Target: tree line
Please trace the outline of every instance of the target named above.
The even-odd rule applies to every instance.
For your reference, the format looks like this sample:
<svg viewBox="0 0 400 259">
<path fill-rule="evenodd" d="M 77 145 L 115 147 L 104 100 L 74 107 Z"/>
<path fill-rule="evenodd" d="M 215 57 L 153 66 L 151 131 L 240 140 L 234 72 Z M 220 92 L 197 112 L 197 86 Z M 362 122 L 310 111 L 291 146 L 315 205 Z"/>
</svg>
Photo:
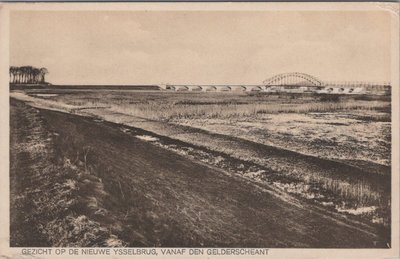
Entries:
<svg viewBox="0 0 400 259">
<path fill-rule="evenodd" d="M 48 70 L 45 68 L 38 68 L 30 66 L 25 66 L 19 67 L 11 66 L 9 70 L 10 76 L 10 83 L 30 83 L 34 84 L 39 83 L 45 83 L 45 75 L 48 74 Z"/>
</svg>

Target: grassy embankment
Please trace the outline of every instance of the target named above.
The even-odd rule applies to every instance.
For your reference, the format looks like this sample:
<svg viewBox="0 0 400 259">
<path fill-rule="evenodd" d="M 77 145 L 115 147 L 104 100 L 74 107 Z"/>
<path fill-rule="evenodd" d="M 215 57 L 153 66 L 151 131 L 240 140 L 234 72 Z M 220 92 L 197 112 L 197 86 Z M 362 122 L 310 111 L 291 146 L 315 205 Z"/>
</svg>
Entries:
<svg viewBox="0 0 400 259">
<path fill-rule="evenodd" d="M 85 160 L 88 150 L 84 150 L 72 161 L 58 152 L 54 144 L 57 134 L 52 133 L 46 126 L 43 119 L 38 111 L 19 102 L 11 100 L 11 170 L 10 174 L 11 192 L 11 246 L 37 247 L 46 246 L 120 246 L 124 243 L 116 236 L 113 223 L 118 221 L 107 213 L 103 206 L 104 201 L 108 194 L 104 189 L 104 185 L 98 177 L 86 167 Z"/>
</svg>

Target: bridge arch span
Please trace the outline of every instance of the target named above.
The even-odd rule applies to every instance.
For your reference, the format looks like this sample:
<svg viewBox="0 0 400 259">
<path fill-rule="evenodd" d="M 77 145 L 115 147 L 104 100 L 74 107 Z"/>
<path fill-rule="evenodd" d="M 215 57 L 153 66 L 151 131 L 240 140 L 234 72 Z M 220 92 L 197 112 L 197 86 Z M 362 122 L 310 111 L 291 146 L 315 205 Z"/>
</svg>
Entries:
<svg viewBox="0 0 400 259">
<path fill-rule="evenodd" d="M 305 73 L 293 72 L 295 73 L 284 73 L 276 75 L 263 81 L 264 86 L 287 85 L 299 85 L 306 83 L 311 86 L 323 86 L 324 84 L 322 81 L 315 77 Z"/>
</svg>

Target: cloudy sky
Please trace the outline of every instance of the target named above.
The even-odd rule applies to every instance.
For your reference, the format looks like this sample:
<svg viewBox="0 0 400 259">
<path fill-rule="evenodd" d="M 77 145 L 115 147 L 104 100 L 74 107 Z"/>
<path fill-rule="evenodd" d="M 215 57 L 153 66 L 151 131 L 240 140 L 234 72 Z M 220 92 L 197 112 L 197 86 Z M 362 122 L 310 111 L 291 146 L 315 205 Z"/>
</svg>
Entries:
<svg viewBox="0 0 400 259">
<path fill-rule="evenodd" d="M 257 12 L 221 11 L 126 11 L 83 11 L 79 12 L 57 11 L 46 12 L 40 11 L 12 11 L 10 18 L 10 65 L 30 65 L 49 68 L 48 80 L 54 84 L 146 84 L 169 83 L 192 84 L 258 84 L 277 73 L 292 72 L 305 72 L 327 81 L 374 81 L 378 82 L 390 80 L 390 16 L 382 12 L 325 12 L 261 11 Z"/>
</svg>

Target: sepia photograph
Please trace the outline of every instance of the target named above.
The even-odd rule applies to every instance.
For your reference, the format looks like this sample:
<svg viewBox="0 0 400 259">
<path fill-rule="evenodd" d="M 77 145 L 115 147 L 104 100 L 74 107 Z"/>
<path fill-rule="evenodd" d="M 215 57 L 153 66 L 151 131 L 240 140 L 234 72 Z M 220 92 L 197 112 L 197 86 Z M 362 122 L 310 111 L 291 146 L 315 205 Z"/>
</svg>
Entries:
<svg viewBox="0 0 400 259">
<path fill-rule="evenodd" d="M 265 256 L 279 248 L 378 249 L 381 253 L 398 251 L 398 36 L 399 3 L 374 4 L 354 3 L 347 8 L 347 4 L 285 3 L 241 4 L 130 3 L 122 6 L 83 5 L 68 9 L 68 5 L 7 5 L 7 57 L 3 81 L 5 128 L 9 133 L 1 152 L 7 153 L 9 170 L 2 173 L 8 187 L 2 202 L 7 203 L 8 244 L 10 248 L 43 248 L 22 250 L 23 255 L 49 256 L 44 248 L 114 248 L 110 255 L 185 256 L 185 249 L 198 256 Z M 99 250 L 81 250 L 81 254 L 97 255 Z"/>
</svg>

